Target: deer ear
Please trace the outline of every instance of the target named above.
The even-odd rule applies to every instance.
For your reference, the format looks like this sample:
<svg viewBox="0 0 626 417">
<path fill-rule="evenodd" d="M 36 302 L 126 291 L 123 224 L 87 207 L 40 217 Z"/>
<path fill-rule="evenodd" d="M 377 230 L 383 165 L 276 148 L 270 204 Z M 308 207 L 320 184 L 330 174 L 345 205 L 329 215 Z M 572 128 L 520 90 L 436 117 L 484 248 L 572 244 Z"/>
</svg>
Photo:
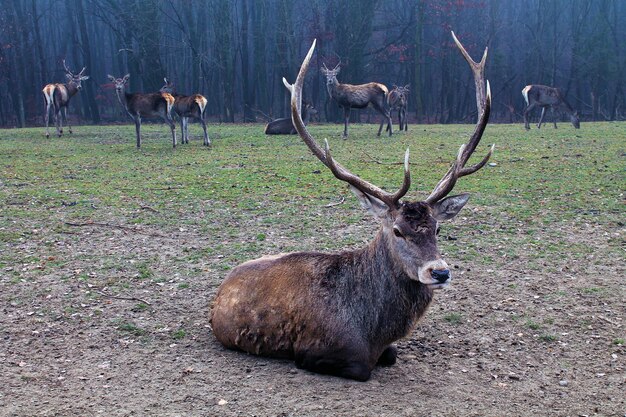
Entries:
<svg viewBox="0 0 626 417">
<path fill-rule="evenodd" d="M 81 76 L 81 80 L 88 80 L 90 77 L 91 76 Z"/>
<path fill-rule="evenodd" d="M 435 203 L 432 207 L 433 213 L 433 217 L 438 221 L 448 220 L 456 216 L 466 203 L 469 199 L 469 194 L 465 193 L 460 195 L 452 196 L 448 197 Z"/>
<path fill-rule="evenodd" d="M 126 74 L 123 78 L 123 82 L 126 83 L 130 77 L 130 74 Z"/>
<path fill-rule="evenodd" d="M 111 75 L 108 74 L 107 76 L 110 81 L 115 82 L 116 78 Z"/>
<path fill-rule="evenodd" d="M 405 87 L 405 90 L 409 90 L 410 84 L 406 84 L 408 85 L 405 85 L 404 89 Z"/>
<path fill-rule="evenodd" d="M 389 207 L 383 202 L 377 198 L 370 195 L 362 192 L 351 185 L 350 184 L 350 189 L 360 202 L 361 206 L 374 216 L 378 218 L 384 218 L 388 215 L 389 211 Z"/>
</svg>

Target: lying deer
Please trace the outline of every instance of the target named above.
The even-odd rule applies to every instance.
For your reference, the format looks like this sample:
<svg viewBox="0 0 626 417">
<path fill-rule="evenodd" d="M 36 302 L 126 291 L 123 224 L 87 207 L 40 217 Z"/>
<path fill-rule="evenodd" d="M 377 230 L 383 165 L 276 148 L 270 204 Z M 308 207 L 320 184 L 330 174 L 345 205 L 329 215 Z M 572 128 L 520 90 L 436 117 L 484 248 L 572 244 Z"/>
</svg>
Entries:
<svg viewBox="0 0 626 417">
<path fill-rule="evenodd" d="M 149 118 L 161 117 L 169 126 L 172 133 L 173 147 L 176 147 L 176 140 L 175 125 L 171 113 L 175 100 L 171 94 L 167 93 L 126 93 L 126 86 L 131 74 L 127 74 L 122 78 L 118 78 L 108 75 L 109 80 L 115 84 L 116 92 L 119 101 L 136 124 L 136 144 L 137 148 L 141 148 L 141 123 L 142 117 Z"/>
<path fill-rule="evenodd" d="M 49 138 L 49 121 L 50 111 L 52 110 L 58 137 L 62 136 L 63 132 L 61 116 L 68 125 L 69 133 L 72 134 L 72 129 L 67 116 L 67 110 L 70 100 L 82 87 L 81 82 L 90 78 L 84 75 L 85 67 L 77 74 L 73 74 L 66 64 L 64 59 L 63 64 L 68 82 L 64 84 L 58 83 L 47 84 L 42 91 L 44 97 L 45 113 L 44 118 L 46 130 L 46 138 Z"/>
<path fill-rule="evenodd" d="M 451 272 L 437 249 L 436 238 L 439 222 L 453 218 L 468 201 L 468 193 L 447 197 L 459 178 L 476 172 L 485 165 L 494 148 L 477 165 L 465 167 L 481 138 L 488 121 L 491 107 L 491 97 L 488 83 L 484 107 L 479 109 L 480 119 L 468 143 L 460 147 L 456 160 L 429 196 L 424 201 L 400 201 L 410 188 L 409 151 L 405 154 L 403 184 L 397 192 L 390 193 L 356 176 L 333 159 L 327 141 L 325 149 L 320 148 L 305 126 L 299 112 L 304 80 L 315 46 L 315 40 L 303 63 L 293 87 L 283 80 L 291 91 L 291 113 L 298 133 L 312 152 L 339 180 L 347 182 L 363 207 L 381 222 L 382 226 L 374 239 L 362 249 L 331 254 L 316 252 L 301 252 L 264 257 L 241 264 L 231 271 L 219 288 L 212 308 L 211 323 L 214 335 L 226 347 L 260 355 L 294 359 L 297 366 L 311 371 L 365 381 L 376 365 L 392 365 L 396 361 L 397 350 L 393 342 L 409 334 L 432 300 L 434 290 L 446 287 L 451 281 Z"/>
<path fill-rule="evenodd" d="M 348 126 L 351 108 L 363 109 L 370 105 L 376 110 L 383 115 L 377 135 L 380 136 L 384 122 L 387 121 L 387 129 L 390 137 L 392 134 L 392 122 L 390 113 L 386 106 L 386 99 L 388 92 L 387 86 L 374 82 L 360 85 L 342 84 L 338 82 L 337 75 L 340 71 L 340 63 L 334 69 L 330 70 L 324 65 L 321 70 L 325 75 L 327 79 L 327 89 L 329 94 L 344 110 L 344 130 L 343 137 L 347 139 L 348 133 Z"/>
<path fill-rule="evenodd" d="M 406 114 L 408 102 L 409 86 L 407 83 L 404 87 L 393 85 L 392 89 L 389 93 L 387 98 L 390 111 L 396 109 L 398 110 L 399 122 L 399 130 L 402 131 L 402 130 L 407 131 L 407 118 Z"/>
<path fill-rule="evenodd" d="M 542 108 L 540 119 L 537 128 L 540 128 L 544 118 L 546 108 L 550 106 L 553 120 L 555 130 L 557 127 L 555 114 L 555 110 L 565 111 L 570 116 L 570 120 L 572 124 L 576 129 L 580 129 L 580 123 L 578 115 L 566 100 L 560 89 L 541 85 L 528 85 L 521 91 L 527 106 L 524 112 L 524 121 L 526 130 L 530 130 L 528 115 L 531 110 L 538 106 Z"/>
<path fill-rule="evenodd" d="M 270 135 L 277 135 L 298 134 L 293 124 L 291 116 L 290 118 L 285 118 L 277 119 L 268 123 L 265 127 L 264 133 Z M 305 125 L 309 122 L 311 115 L 314 115 L 318 113 L 316 109 L 309 103 L 305 103 L 302 109 L 302 118 Z"/>
<path fill-rule="evenodd" d="M 206 108 L 207 100 L 202 94 L 194 94 L 190 96 L 181 95 L 176 93 L 173 83 L 164 78 L 165 84 L 160 90 L 160 92 L 171 94 L 175 99 L 174 110 L 180 118 L 181 124 L 181 132 L 182 138 L 181 142 L 184 144 L 189 143 L 188 132 L 188 124 L 189 118 L 194 118 L 200 121 L 204 134 L 203 146 L 210 146 L 211 142 L 208 136 L 207 131 L 206 123 L 204 119 L 204 113 Z"/>
</svg>

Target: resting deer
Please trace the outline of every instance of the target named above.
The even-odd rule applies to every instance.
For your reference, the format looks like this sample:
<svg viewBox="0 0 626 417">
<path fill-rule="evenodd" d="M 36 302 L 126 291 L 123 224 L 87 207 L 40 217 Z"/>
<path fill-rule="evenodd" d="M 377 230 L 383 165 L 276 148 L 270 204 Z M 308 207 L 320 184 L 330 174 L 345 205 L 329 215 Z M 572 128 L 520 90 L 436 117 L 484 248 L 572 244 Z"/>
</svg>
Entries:
<svg viewBox="0 0 626 417">
<path fill-rule="evenodd" d="M 386 107 L 386 99 L 388 92 L 387 86 L 374 82 L 360 85 L 342 84 L 338 82 L 337 75 L 340 71 L 340 63 L 334 69 L 330 70 L 324 65 L 321 70 L 327 78 L 327 89 L 329 94 L 344 110 L 344 130 L 343 137 L 347 139 L 348 133 L 348 126 L 351 108 L 363 109 L 370 105 L 376 110 L 383 115 L 377 135 L 380 136 L 384 122 L 387 121 L 387 129 L 390 137 L 392 134 L 392 122 L 389 110 Z"/>
<path fill-rule="evenodd" d="M 176 147 L 176 140 L 175 125 L 171 113 L 175 100 L 171 94 L 167 93 L 126 93 L 126 86 L 131 74 L 127 74 L 122 78 L 118 78 L 108 75 L 109 80 L 114 83 L 118 100 L 136 124 L 136 144 L 137 148 L 141 148 L 141 123 L 142 117 L 150 118 L 161 117 L 169 126 L 172 133 L 173 147 Z"/>
<path fill-rule="evenodd" d="M 207 131 L 206 123 L 204 119 L 204 112 L 206 108 L 207 100 L 202 94 L 194 94 L 190 96 L 181 95 L 176 93 L 173 83 L 164 78 L 165 84 L 160 90 L 160 92 L 171 94 L 175 99 L 174 110 L 180 118 L 181 126 L 182 144 L 189 143 L 188 132 L 188 124 L 189 118 L 194 118 L 200 121 L 204 134 L 203 146 L 210 146 L 211 142 L 208 136 Z"/>
<path fill-rule="evenodd" d="M 85 67 L 77 74 L 73 74 L 66 64 L 64 59 L 63 64 L 68 82 L 64 84 L 58 83 L 47 84 L 42 91 L 44 96 L 45 114 L 44 118 L 46 130 L 46 138 L 49 138 L 49 120 L 50 112 L 52 109 L 58 137 L 61 137 L 63 130 L 62 126 L 61 113 L 63 118 L 68 126 L 69 133 L 72 134 L 72 129 L 67 116 L 67 108 L 71 99 L 82 87 L 81 82 L 91 77 L 83 75 Z"/>
<path fill-rule="evenodd" d="M 403 87 L 394 85 L 392 89 L 389 93 L 387 98 L 390 111 L 396 109 L 398 110 L 399 122 L 399 130 L 402 131 L 402 130 L 407 131 L 407 118 L 406 114 L 408 102 L 409 84 L 408 84 Z"/>
<path fill-rule="evenodd" d="M 574 111 L 565 98 L 561 91 L 557 88 L 550 87 L 543 85 L 528 85 L 521 91 L 527 106 L 524 112 L 524 121 L 526 130 L 530 129 L 528 118 L 528 113 L 533 109 L 538 106 L 542 108 L 540 119 L 537 128 L 540 129 L 544 117 L 546 108 L 550 107 L 552 113 L 554 128 L 557 129 L 555 110 L 565 111 L 570 117 L 571 124 L 577 129 L 581 128 L 578 113 Z"/>
<path fill-rule="evenodd" d="M 291 91 L 291 111 L 294 124 L 300 136 L 312 152 L 339 180 L 347 182 L 363 207 L 381 222 L 382 226 L 373 240 L 362 249 L 331 254 L 316 252 L 301 252 L 264 257 L 241 264 L 231 271 L 219 288 L 212 309 L 211 324 L 214 335 L 226 347 L 266 356 L 295 359 L 296 366 L 312 371 L 365 381 L 376 365 L 393 365 L 398 351 L 392 343 L 410 333 L 417 321 L 426 311 L 435 290 L 446 287 L 451 281 L 451 272 L 437 249 L 436 236 L 439 222 L 453 218 L 469 199 L 468 193 L 447 197 L 459 178 L 476 172 L 485 165 L 494 148 L 477 165 L 465 167 L 480 140 L 489 119 L 491 100 L 488 83 L 486 98 L 475 130 L 468 143 L 460 147 L 456 160 L 429 196 L 424 201 L 400 201 L 410 188 L 409 154 L 408 148 L 404 158 L 404 180 L 398 191 L 390 193 L 360 178 L 335 161 L 326 142 L 325 150 L 321 148 L 305 127 L 299 111 L 304 80 L 315 46 L 315 40 L 303 62 L 293 87 L 283 80 Z"/>
<path fill-rule="evenodd" d="M 291 116 L 290 118 L 285 118 L 277 119 L 268 123 L 265 127 L 264 133 L 270 135 L 277 135 L 298 134 L 293 124 Z M 302 118 L 305 125 L 309 122 L 311 115 L 314 115 L 318 113 L 316 109 L 309 103 L 305 103 L 302 109 Z"/>
</svg>

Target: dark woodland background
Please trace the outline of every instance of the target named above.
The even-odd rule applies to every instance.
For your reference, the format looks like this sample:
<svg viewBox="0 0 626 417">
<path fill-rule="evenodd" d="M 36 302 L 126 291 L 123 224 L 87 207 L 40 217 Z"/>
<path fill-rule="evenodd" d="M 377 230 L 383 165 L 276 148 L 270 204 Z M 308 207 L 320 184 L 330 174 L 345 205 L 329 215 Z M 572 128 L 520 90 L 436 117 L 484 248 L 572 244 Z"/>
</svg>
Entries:
<svg viewBox="0 0 626 417">
<path fill-rule="evenodd" d="M 626 0 L 267 0 L 1 0 L 0 13 L 0 127 L 41 125 L 43 114 L 42 86 L 51 82 L 65 82 L 62 58 L 75 73 L 85 66 L 91 79 L 83 83 L 83 90 L 71 101 L 70 114 L 92 124 L 127 120 L 105 75 L 131 74 L 130 91 L 154 92 L 162 86 L 164 75 L 173 80 L 179 93 L 202 93 L 208 98 L 207 115 L 212 122 L 251 122 L 286 116 L 288 98 L 280 77 L 293 81 L 302 59 L 314 38 L 318 38 L 318 48 L 307 81 L 304 97 L 318 109 L 321 121 L 336 121 L 340 114 L 335 103 L 329 101 L 320 65 L 332 67 L 341 62 L 340 82 L 356 84 L 372 81 L 411 86 L 409 109 L 411 121 L 426 123 L 474 122 L 476 110 L 471 72 L 451 40 L 452 29 L 477 61 L 486 45 L 490 48 L 486 74 L 491 83 L 494 99 L 493 121 L 519 122 L 524 105 L 521 90 L 529 83 L 559 86 L 584 120 L 623 120 L 626 110 Z M 353 117 L 366 121 L 371 112 L 353 112 Z"/>
</svg>

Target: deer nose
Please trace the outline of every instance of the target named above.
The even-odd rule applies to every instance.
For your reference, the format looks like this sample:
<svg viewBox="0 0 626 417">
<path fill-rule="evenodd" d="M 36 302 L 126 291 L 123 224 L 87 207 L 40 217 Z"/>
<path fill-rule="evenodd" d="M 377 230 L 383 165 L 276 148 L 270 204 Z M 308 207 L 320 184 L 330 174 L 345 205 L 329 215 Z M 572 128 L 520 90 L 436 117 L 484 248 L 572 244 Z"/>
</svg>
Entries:
<svg viewBox="0 0 626 417">
<path fill-rule="evenodd" d="M 450 271 L 447 269 L 433 269 L 431 272 L 431 277 L 440 283 L 444 283 L 450 279 Z"/>
</svg>

